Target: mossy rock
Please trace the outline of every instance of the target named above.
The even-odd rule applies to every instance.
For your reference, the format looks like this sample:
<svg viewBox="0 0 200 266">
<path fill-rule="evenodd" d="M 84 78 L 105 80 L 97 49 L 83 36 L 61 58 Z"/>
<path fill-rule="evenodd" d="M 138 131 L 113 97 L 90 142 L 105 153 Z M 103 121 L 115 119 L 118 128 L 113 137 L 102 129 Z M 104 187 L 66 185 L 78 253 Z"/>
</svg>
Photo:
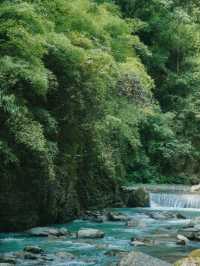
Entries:
<svg viewBox="0 0 200 266">
<path fill-rule="evenodd" d="M 197 250 L 194 250 L 188 255 L 193 258 L 199 257 L 200 259 L 200 249 L 195 249 Z"/>
<path fill-rule="evenodd" d="M 178 261 L 173 265 L 175 266 L 200 266 L 200 258 L 196 258 L 188 257 L 189 258 L 185 258 Z"/>
<path fill-rule="evenodd" d="M 178 261 L 173 265 L 176 266 L 200 266 L 200 249 L 198 249 L 193 251 L 187 256 L 189 257 L 185 258 L 184 258 Z"/>
<path fill-rule="evenodd" d="M 139 188 L 135 190 L 130 192 L 130 194 L 128 198 L 127 207 L 149 207 L 150 205 L 149 193 L 143 188 Z"/>
</svg>

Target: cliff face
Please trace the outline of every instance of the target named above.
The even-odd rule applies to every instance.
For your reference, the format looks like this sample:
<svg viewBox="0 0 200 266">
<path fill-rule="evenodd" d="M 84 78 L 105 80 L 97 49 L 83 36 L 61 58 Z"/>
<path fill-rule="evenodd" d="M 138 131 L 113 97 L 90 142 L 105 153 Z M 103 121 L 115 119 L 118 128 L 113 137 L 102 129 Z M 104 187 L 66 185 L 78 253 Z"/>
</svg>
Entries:
<svg viewBox="0 0 200 266">
<path fill-rule="evenodd" d="M 17 146 L 13 155 L 18 160 L 14 161 L 8 161 L 5 168 L 5 158 L 2 157 L 1 172 L 0 180 L 1 184 L 0 189 L 0 231 L 18 231 L 27 229 L 39 225 L 45 225 L 55 223 L 61 223 L 66 222 L 80 215 L 85 210 L 91 208 L 99 208 L 111 206 L 120 201 L 119 183 L 111 177 L 102 169 L 98 168 L 98 163 L 94 164 L 95 160 L 95 155 L 91 161 L 87 161 L 83 154 L 77 158 L 69 154 L 77 144 L 72 134 L 68 152 L 68 157 L 64 159 L 64 154 L 60 151 L 59 156 L 53 159 L 47 151 L 37 152 L 33 152 L 24 145 Z M 12 138 L 8 140 L 12 141 Z"/>
<path fill-rule="evenodd" d="M 101 181 L 103 183 L 96 184 L 92 181 L 92 188 L 90 184 L 79 186 L 76 188 L 73 187 L 73 182 L 69 183 L 68 189 L 64 189 L 63 185 L 54 183 L 44 184 L 43 190 L 40 183 L 39 187 L 32 185 L 30 187 L 30 182 L 23 183 L 23 188 L 15 184 L 11 186 L 7 187 L 4 185 L 0 192 L 0 201 L 1 211 L 0 232 L 9 231 L 21 231 L 35 226 L 56 223 L 63 223 L 75 218 L 85 210 L 91 208 L 99 208 L 115 206 L 116 201 L 120 202 L 120 196 L 117 190 L 116 184 L 112 184 L 106 179 Z M 87 182 L 86 177 L 84 182 Z"/>
</svg>

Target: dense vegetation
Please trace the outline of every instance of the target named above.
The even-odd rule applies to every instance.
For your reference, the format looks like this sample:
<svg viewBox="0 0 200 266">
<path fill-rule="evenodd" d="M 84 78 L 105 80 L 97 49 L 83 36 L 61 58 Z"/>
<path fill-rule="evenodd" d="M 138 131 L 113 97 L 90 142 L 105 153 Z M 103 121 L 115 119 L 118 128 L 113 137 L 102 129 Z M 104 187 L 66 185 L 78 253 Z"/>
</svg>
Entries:
<svg viewBox="0 0 200 266">
<path fill-rule="evenodd" d="M 0 2 L 0 120 L 1 124 L 0 139 L 0 183 L 0 211 L 1 216 L 0 229 L 19 229 L 33 225 L 64 221 L 77 215 L 84 209 L 96 206 L 107 206 L 120 201 L 119 185 L 126 182 L 166 182 L 185 183 L 198 182 L 200 154 L 200 104 L 199 100 L 200 72 L 200 8 L 197 1 L 160 0 L 118 0 L 114 1 L 104 0 L 53 0 L 8 0 Z"/>
<path fill-rule="evenodd" d="M 123 10 L 125 17 L 141 21 L 141 26 L 137 33 L 140 39 L 147 49 L 135 48 L 137 52 L 148 72 L 155 82 L 155 88 L 153 92 L 154 97 L 161 108 L 161 112 L 154 113 L 147 121 L 141 125 L 141 139 L 146 160 L 142 168 L 147 170 L 140 175 L 136 174 L 136 176 L 141 177 L 143 181 L 152 181 L 152 179 L 159 182 L 192 183 L 199 183 L 199 162 L 200 156 L 199 149 L 200 145 L 199 138 L 200 129 L 199 125 L 200 111 L 199 99 L 200 77 L 200 55 L 199 51 L 200 45 L 200 5 L 198 1 L 192 0 L 185 1 L 173 0 L 151 0 L 147 1 L 127 0 L 116 0 Z"/>
</svg>

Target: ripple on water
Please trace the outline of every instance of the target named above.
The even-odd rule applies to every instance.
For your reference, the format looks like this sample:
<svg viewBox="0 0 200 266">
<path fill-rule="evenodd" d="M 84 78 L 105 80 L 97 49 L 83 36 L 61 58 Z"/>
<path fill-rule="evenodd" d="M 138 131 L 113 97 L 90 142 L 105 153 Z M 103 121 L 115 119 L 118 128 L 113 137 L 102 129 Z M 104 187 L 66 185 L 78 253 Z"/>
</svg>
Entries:
<svg viewBox="0 0 200 266">
<path fill-rule="evenodd" d="M 7 237 L 9 238 L 0 239 L 0 243 L 3 242 L 20 242 L 25 240 L 25 238 L 21 238 Z"/>
<path fill-rule="evenodd" d="M 150 219 L 148 214 L 153 211 L 157 211 L 159 209 L 143 208 L 135 209 L 131 208 L 117 209 L 115 210 L 128 215 L 130 218 L 144 220 L 146 225 L 145 227 L 128 227 L 125 222 L 107 222 L 99 224 L 81 220 L 77 220 L 65 226 L 71 231 L 75 232 L 82 228 L 95 228 L 103 230 L 106 236 L 102 239 L 78 239 L 74 238 L 54 239 L 32 237 L 21 234 L 0 234 L 0 252 L 6 252 L 22 250 L 25 245 L 40 245 L 45 251 L 54 256 L 54 262 L 48 262 L 47 266 L 110 266 L 116 259 L 116 257 L 109 257 L 105 255 L 105 251 L 113 249 L 122 250 L 131 250 L 134 248 L 130 244 L 130 240 L 132 237 L 156 239 L 163 243 L 160 245 L 154 245 L 146 247 L 136 247 L 135 249 L 151 254 L 149 255 L 157 256 L 172 261 L 183 256 L 192 249 L 200 247 L 200 243 L 191 242 L 187 247 L 181 247 L 176 245 L 176 229 L 183 227 L 189 223 L 191 217 L 200 216 L 200 211 L 195 209 L 195 211 L 191 210 L 179 210 L 181 209 L 172 210 L 166 209 L 169 211 L 174 211 L 186 214 L 187 219 L 183 220 L 179 219 L 165 220 L 160 220 Z M 67 262 L 60 262 L 55 256 L 55 252 L 64 251 L 72 253 L 76 256 L 75 260 Z M 24 266 L 29 264 L 20 264 Z M 159 211 L 166 211 L 161 209 Z M 170 236 L 167 236 L 168 232 Z"/>
<path fill-rule="evenodd" d="M 55 263 L 56 263 L 56 266 L 90 266 L 96 265 L 92 262 L 76 261 L 72 261 L 68 262 L 55 262 L 51 264 L 53 265 L 51 266 L 55 266 Z"/>
</svg>

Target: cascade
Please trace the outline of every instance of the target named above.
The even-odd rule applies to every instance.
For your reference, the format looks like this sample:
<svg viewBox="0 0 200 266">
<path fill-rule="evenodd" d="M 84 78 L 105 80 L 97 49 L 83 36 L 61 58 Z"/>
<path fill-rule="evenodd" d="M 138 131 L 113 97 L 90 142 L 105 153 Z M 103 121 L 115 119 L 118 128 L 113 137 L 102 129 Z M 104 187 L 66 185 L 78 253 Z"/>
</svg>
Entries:
<svg viewBox="0 0 200 266">
<path fill-rule="evenodd" d="M 150 193 L 150 206 L 153 207 L 164 207 L 183 208 L 195 208 L 200 209 L 200 195 L 195 194 L 191 194 L 171 193 L 161 192 L 163 193 Z"/>
</svg>

